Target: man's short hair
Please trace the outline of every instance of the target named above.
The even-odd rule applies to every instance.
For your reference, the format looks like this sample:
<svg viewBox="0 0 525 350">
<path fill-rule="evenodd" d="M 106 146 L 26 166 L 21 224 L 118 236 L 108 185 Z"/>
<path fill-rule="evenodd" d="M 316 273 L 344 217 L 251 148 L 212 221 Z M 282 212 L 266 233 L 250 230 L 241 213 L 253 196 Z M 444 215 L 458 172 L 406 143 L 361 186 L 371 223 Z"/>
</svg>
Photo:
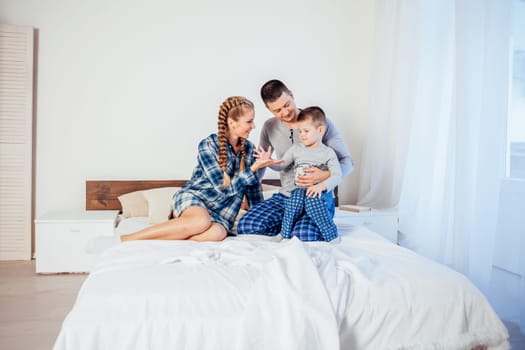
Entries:
<svg viewBox="0 0 525 350">
<path fill-rule="evenodd" d="M 274 79 L 267 82 L 262 86 L 261 91 L 261 97 L 264 103 L 266 104 L 270 102 L 274 102 L 276 100 L 281 96 L 283 92 L 291 95 L 290 91 L 282 81 Z"/>
<path fill-rule="evenodd" d="M 326 117 L 324 112 L 320 107 L 316 106 L 312 106 L 301 110 L 297 117 L 297 121 L 311 120 L 310 121 L 317 127 L 321 126 L 325 126 L 325 128 L 327 124 L 326 121 Z"/>
</svg>

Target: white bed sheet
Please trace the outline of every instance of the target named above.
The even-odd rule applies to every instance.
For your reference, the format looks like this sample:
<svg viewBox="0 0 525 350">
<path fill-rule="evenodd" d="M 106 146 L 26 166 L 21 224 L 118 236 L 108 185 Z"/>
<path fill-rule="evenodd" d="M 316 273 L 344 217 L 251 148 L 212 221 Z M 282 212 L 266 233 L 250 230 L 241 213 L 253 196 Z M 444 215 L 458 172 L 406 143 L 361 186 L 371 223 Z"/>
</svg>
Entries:
<svg viewBox="0 0 525 350">
<path fill-rule="evenodd" d="M 465 277 L 443 266 L 393 244 L 365 228 L 352 226 L 344 222 L 344 218 L 335 217 L 342 236 L 341 243 L 334 245 L 322 242 L 303 243 L 295 239 L 278 242 L 261 239 L 257 236 L 238 238 L 231 237 L 219 243 L 199 243 L 183 241 L 144 241 L 123 243 L 106 251 L 80 290 L 75 305 L 65 320 L 55 345 L 55 350 L 110 349 L 340 349 L 470 349 L 482 343 L 492 349 L 507 349 L 507 331 L 484 297 Z M 122 222 L 117 233 L 130 232 L 134 229 L 125 225 L 148 225 L 135 219 Z"/>
<path fill-rule="evenodd" d="M 343 239 L 342 244 L 333 252 L 337 267 L 344 270 L 350 277 L 352 290 L 341 327 L 341 343 L 348 349 L 471 349 L 479 345 L 487 345 L 489 349 L 508 349 L 508 332 L 486 299 L 466 277 L 442 265 L 422 257 L 407 249 L 395 245 L 384 239 L 370 239 L 371 232 L 361 227 L 353 231 L 352 235 Z"/>
</svg>

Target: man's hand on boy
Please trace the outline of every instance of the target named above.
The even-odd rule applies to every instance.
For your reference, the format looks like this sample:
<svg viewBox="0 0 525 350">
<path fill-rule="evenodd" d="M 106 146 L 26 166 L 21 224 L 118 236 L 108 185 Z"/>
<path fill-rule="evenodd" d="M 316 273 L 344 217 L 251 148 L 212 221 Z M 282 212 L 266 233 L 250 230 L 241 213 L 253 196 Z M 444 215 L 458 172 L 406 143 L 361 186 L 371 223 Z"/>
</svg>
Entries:
<svg viewBox="0 0 525 350">
<path fill-rule="evenodd" d="M 302 170 L 307 174 L 296 178 L 296 185 L 302 188 L 309 187 L 322 182 L 331 176 L 329 171 L 325 171 L 315 167 L 310 168 L 306 168 Z"/>
</svg>

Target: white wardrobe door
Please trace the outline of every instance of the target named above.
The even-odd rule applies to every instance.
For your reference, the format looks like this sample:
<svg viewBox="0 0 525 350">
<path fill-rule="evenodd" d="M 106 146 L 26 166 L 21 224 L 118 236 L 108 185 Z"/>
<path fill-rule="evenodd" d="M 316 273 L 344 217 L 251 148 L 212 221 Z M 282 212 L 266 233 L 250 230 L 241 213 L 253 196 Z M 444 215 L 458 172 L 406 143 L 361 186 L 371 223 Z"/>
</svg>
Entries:
<svg viewBox="0 0 525 350">
<path fill-rule="evenodd" d="M 32 149 L 33 53 L 33 28 L 28 26 L 17 26 L 0 24 L 0 260 L 29 260 L 31 256 L 32 186 Z"/>
</svg>

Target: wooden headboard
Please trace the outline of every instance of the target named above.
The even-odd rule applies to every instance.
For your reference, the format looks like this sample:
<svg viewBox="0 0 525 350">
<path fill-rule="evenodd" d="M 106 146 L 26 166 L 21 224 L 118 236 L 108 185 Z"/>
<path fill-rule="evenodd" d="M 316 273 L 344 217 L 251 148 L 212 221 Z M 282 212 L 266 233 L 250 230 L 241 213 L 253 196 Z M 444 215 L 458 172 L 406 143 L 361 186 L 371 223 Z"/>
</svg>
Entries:
<svg viewBox="0 0 525 350">
<path fill-rule="evenodd" d="M 121 210 L 121 206 L 118 197 L 123 194 L 135 191 L 164 187 L 182 187 L 186 184 L 188 180 L 88 180 L 86 183 L 86 210 Z M 269 185 L 280 186 L 280 179 L 264 179 L 262 182 Z"/>
<path fill-rule="evenodd" d="M 121 205 L 118 199 L 120 195 L 131 192 L 141 190 L 164 187 L 182 187 L 186 184 L 188 180 L 88 180 L 86 183 L 86 210 L 121 210 Z M 280 186 L 280 179 L 263 179 L 261 183 L 276 186 Z M 334 188 L 335 201 L 335 205 L 338 206 L 338 188 Z"/>
</svg>

